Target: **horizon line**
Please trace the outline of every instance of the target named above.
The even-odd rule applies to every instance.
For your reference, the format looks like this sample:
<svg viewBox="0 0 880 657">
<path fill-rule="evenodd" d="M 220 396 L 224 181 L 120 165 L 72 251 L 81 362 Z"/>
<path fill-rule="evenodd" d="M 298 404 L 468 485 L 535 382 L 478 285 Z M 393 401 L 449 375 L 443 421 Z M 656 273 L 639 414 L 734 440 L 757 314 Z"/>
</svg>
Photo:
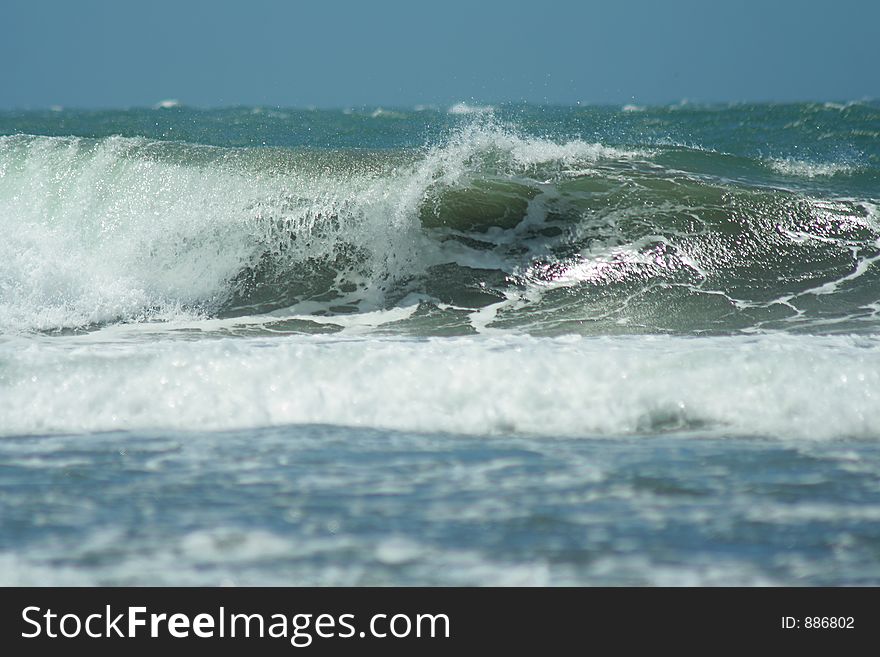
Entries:
<svg viewBox="0 0 880 657">
<path fill-rule="evenodd" d="M 665 102 L 640 102 L 635 99 L 624 101 L 551 101 L 501 100 L 495 101 L 459 100 L 440 102 L 410 103 L 363 103 L 343 105 L 331 104 L 309 104 L 235 103 L 211 105 L 191 104 L 175 98 L 165 98 L 152 104 L 108 105 L 87 105 L 55 103 L 47 105 L 0 106 L 0 112 L 60 111 L 117 111 L 150 110 L 156 111 L 185 110 L 210 111 L 240 109 L 255 109 L 309 111 L 350 111 L 386 110 L 393 111 L 404 110 L 417 112 L 428 111 L 448 112 L 457 107 L 487 112 L 501 108 L 521 106 L 556 108 L 596 107 L 601 108 L 663 108 L 686 106 L 789 105 L 828 103 L 840 104 L 844 106 L 880 102 L 880 96 L 863 96 L 859 98 L 810 98 L 779 100 L 775 99 L 725 100 L 711 100 L 686 97 Z"/>
</svg>

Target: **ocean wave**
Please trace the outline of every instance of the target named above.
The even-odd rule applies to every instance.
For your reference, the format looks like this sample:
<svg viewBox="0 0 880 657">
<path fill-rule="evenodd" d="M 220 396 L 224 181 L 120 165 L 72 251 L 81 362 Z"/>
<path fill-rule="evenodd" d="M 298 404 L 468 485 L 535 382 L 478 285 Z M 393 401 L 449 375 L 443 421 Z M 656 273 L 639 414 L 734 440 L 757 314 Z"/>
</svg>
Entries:
<svg viewBox="0 0 880 657">
<path fill-rule="evenodd" d="M 0 248 L 0 329 L 40 330 L 218 312 L 230 303 L 250 308 L 249 295 L 272 297 L 265 303 L 284 306 L 325 296 L 329 307 L 356 304 L 360 310 L 379 307 L 390 283 L 410 278 L 431 265 L 438 245 L 420 230 L 421 207 L 443 189 L 465 184 L 471 177 L 494 167 L 501 176 L 550 162 L 555 168 L 626 155 L 621 151 L 578 141 L 563 143 L 525 139 L 493 127 L 473 127 L 421 155 L 402 157 L 403 164 L 343 153 L 328 156 L 255 151 L 245 152 L 117 137 L 98 140 L 21 136 L 0 138 L 0 223 L 9 237 Z"/>
<path fill-rule="evenodd" d="M 680 169 L 719 166 L 719 156 L 676 147 L 627 149 L 576 139 L 561 141 L 522 135 L 492 119 L 478 118 L 430 148 L 392 151 L 309 151 L 218 148 L 134 138 L 0 137 L 0 226 L 7 238 L 0 246 L 0 329 L 6 333 L 99 327 L 114 322 L 146 322 L 273 314 L 330 317 L 384 310 L 416 298 L 421 305 L 419 320 L 395 325 L 397 330 L 428 335 L 514 329 L 538 334 L 624 332 L 731 332 L 771 329 L 855 330 L 876 320 L 880 297 L 875 264 L 880 234 L 869 200 L 824 198 Z M 833 310 L 820 297 L 835 296 Z"/>
</svg>

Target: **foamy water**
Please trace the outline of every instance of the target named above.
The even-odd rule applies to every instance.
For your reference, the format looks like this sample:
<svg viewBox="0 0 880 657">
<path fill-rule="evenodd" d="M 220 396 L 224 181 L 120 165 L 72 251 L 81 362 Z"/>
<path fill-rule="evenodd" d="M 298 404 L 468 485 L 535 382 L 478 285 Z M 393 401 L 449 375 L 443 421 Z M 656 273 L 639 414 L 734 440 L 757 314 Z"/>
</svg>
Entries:
<svg viewBox="0 0 880 657">
<path fill-rule="evenodd" d="M 754 437 L 789 440 L 878 439 L 877 400 L 880 396 L 880 344 L 874 338 L 781 336 L 755 338 L 533 338 L 513 336 L 416 340 L 313 337 L 228 338 L 105 343 L 89 339 L 29 344 L 18 338 L 0 346 L 0 426 L 7 435 L 108 431 L 223 430 L 304 424 L 332 424 L 416 432 L 441 432 L 480 435 L 546 435 L 589 438 L 694 431 L 704 437 Z"/>
</svg>

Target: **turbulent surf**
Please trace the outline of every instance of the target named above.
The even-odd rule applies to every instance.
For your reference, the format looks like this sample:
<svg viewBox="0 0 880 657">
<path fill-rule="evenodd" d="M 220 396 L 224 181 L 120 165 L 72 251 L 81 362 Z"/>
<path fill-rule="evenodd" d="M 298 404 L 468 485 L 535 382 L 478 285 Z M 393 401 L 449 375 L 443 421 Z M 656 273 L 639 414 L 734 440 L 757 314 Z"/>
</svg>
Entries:
<svg viewBox="0 0 880 657">
<path fill-rule="evenodd" d="M 877 123 L 876 107 L 856 105 L 848 108 L 782 107 L 776 112 L 817 122 L 830 113 L 861 118 L 838 125 L 863 138 L 865 150 L 834 159 L 793 160 L 781 144 L 775 157 L 719 151 L 717 143 L 681 145 L 670 139 L 616 140 L 530 135 L 514 122 L 483 113 L 468 123 L 448 126 L 437 142 L 408 148 L 389 138 L 385 148 L 224 147 L 121 136 L 96 137 L 13 135 L 0 138 L 0 217 L 6 237 L 0 254 L 1 326 L 8 333 L 96 329 L 110 324 L 180 319 L 248 317 L 246 324 L 279 313 L 297 318 L 300 332 L 333 330 L 345 324 L 312 319 L 408 307 L 413 313 L 385 328 L 389 333 L 424 336 L 506 331 L 536 335 L 669 333 L 691 335 L 783 330 L 818 333 L 874 331 L 876 319 L 878 237 L 876 140 L 863 128 Z M 731 120 L 756 108 L 721 108 L 692 112 L 701 120 Z M 573 111 L 559 117 L 582 129 L 586 118 Z M 670 121 L 671 109 L 653 119 Z"/>
<path fill-rule="evenodd" d="M 124 111 L 0 112 L 0 450 L 16 468 L 66 471 L 90 462 L 131 451 L 136 472 L 160 472 L 163 486 L 186 486 L 205 452 L 231 468 L 221 487 L 252 480 L 283 498 L 289 468 L 299 468 L 298 494 L 324 495 L 345 524 L 338 489 L 395 490 L 411 501 L 423 481 L 443 518 L 460 517 L 454 491 L 428 474 L 435 460 L 461 463 L 461 480 L 495 511 L 473 507 L 474 518 L 551 517 L 578 524 L 571 499 L 670 500 L 670 496 L 729 495 L 716 516 L 741 529 L 755 522 L 796 524 L 811 536 L 826 536 L 824 524 L 876 517 L 880 502 L 869 476 L 877 460 L 880 369 L 880 104 L 868 102 L 644 107 L 453 106 L 306 111 L 274 108 L 194 109 L 177 103 Z M 764 542 L 765 561 L 730 556 L 730 568 L 671 571 L 629 561 L 620 545 L 606 563 L 601 541 L 573 561 L 563 554 L 569 532 L 558 531 L 559 564 L 536 570 L 525 539 L 508 541 L 500 562 L 487 545 L 456 544 L 452 524 L 439 532 L 465 553 L 411 540 L 412 514 L 402 511 L 403 534 L 373 543 L 367 528 L 351 529 L 356 570 L 324 572 L 316 582 L 362 583 L 372 558 L 381 583 L 684 583 L 804 582 L 835 583 L 833 560 L 810 562 L 812 548 L 862 564 L 854 582 L 876 581 L 876 531 L 844 548 L 804 547 L 803 561 L 779 566 L 784 543 Z M 245 509 L 230 526 L 171 529 L 167 560 L 189 562 L 194 583 L 229 559 L 263 563 L 302 578 L 336 548 L 314 538 L 312 556 L 286 563 L 274 549 L 289 539 L 288 530 L 265 522 L 258 535 L 243 528 Z M 51 545 L 35 542 L 37 558 L 0 550 L 0 581 L 43 577 L 77 583 L 143 581 L 137 549 L 115 566 L 104 560 L 101 534 L 92 533 L 79 561 L 105 565 L 67 571 Z M 835 486 L 849 476 L 862 497 L 785 507 L 785 486 Z M 702 533 L 716 558 L 721 534 L 677 506 L 658 511 L 669 528 L 678 521 Z M 632 475 L 633 445 L 649 439 L 657 459 L 651 477 Z M 310 459 L 361 474 L 311 480 Z M 537 480 L 548 497 L 502 498 L 492 490 L 526 491 Z M 755 497 L 752 477 L 780 483 Z M 255 565 L 248 582 L 264 582 L 273 570 Z M 465 575 L 427 579 L 421 568 Z M 120 501 L 138 484 L 123 476 Z M 36 512 L 24 497 L 9 508 Z M 231 449 L 235 468 L 215 451 Z M 614 506 L 606 520 L 630 513 Z M 678 462 L 712 467 L 677 470 Z"/>
</svg>

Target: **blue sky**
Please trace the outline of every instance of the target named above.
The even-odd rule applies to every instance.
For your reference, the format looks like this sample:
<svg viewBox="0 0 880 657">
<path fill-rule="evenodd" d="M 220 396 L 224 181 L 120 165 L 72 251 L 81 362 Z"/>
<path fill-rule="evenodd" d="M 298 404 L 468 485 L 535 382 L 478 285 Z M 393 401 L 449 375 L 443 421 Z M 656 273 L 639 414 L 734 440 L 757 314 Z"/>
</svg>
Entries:
<svg viewBox="0 0 880 657">
<path fill-rule="evenodd" d="M 711 2 L 684 0 L 573 1 L 383 0 L 352 2 L 245 1 L 3 0 L 0 39 L 0 108 L 148 106 L 170 97 L 195 106 L 264 105 L 338 107 L 370 105 L 401 106 L 436 103 L 520 101 L 554 103 L 663 103 L 676 101 L 839 100 L 880 97 L 880 3 L 875 0 L 820 2 L 781 0 Z"/>
</svg>

